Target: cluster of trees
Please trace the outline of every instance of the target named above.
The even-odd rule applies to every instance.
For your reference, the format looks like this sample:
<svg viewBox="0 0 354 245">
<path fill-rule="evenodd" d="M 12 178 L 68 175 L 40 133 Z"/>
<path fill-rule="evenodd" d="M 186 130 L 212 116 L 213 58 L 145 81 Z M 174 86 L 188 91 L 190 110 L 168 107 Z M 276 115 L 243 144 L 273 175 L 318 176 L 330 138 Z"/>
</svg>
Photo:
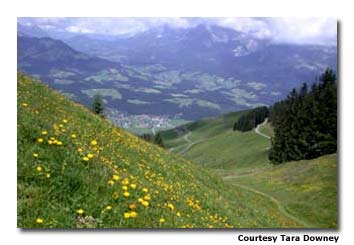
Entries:
<svg viewBox="0 0 354 245">
<path fill-rule="evenodd" d="M 236 121 L 233 128 L 234 132 L 236 130 L 244 132 L 247 131 L 251 130 L 261 123 L 268 117 L 269 113 L 269 111 L 267 107 L 263 106 L 264 107 L 258 107 L 251 110 L 246 113 L 239 118 L 237 122 Z"/>
<path fill-rule="evenodd" d="M 161 135 L 159 132 L 155 135 L 146 133 L 141 135 L 140 137 L 146 141 L 151 142 L 159 146 L 164 148 L 165 146 L 163 142 L 163 140 Z"/>
<path fill-rule="evenodd" d="M 270 111 L 270 120 L 274 130 L 274 136 L 272 139 L 272 146 L 269 153 L 269 159 L 274 163 L 280 163 L 293 160 L 310 159 L 326 154 L 337 152 L 337 87 L 336 76 L 332 69 L 327 69 L 320 77 L 319 82 L 312 84 L 310 90 L 305 82 L 299 90 L 293 89 L 286 99 L 274 104 Z"/>
</svg>

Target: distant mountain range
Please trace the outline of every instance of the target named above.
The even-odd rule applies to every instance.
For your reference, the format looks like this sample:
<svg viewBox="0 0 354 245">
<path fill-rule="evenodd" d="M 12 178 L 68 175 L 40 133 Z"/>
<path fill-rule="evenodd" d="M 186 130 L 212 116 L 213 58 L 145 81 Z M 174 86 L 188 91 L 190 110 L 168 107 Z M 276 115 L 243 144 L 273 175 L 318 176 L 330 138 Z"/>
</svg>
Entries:
<svg viewBox="0 0 354 245">
<path fill-rule="evenodd" d="M 187 29 L 176 29 L 165 26 L 131 36 L 120 37 L 44 30 L 36 26 L 25 26 L 18 24 L 18 68 L 29 74 L 40 78 L 51 86 L 62 91 L 75 100 L 88 105 L 94 93 L 101 92 L 106 102 L 106 106 L 111 110 L 117 110 L 131 114 L 143 114 L 166 115 L 187 120 L 192 120 L 262 105 L 269 105 L 284 97 L 292 87 L 297 87 L 304 81 L 311 83 L 327 66 L 337 70 L 337 47 L 327 46 L 276 44 L 266 40 L 261 40 L 227 28 L 202 25 Z"/>
</svg>

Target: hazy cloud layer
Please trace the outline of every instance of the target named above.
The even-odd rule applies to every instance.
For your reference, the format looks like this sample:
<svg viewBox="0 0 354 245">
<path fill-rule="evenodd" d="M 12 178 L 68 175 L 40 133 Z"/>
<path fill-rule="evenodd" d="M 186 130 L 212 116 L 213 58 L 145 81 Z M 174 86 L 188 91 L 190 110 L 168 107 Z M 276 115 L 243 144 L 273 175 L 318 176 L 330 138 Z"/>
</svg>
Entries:
<svg viewBox="0 0 354 245">
<path fill-rule="evenodd" d="M 335 45 L 337 41 L 337 20 L 329 18 L 19 18 L 18 22 L 25 25 L 36 25 L 44 29 L 53 29 L 77 33 L 92 33 L 114 35 L 120 35 L 127 34 L 132 35 L 157 27 L 167 25 L 174 28 L 190 28 L 199 24 L 216 25 L 231 28 L 238 31 L 246 33 L 261 39 L 269 39 L 275 42 L 286 43 Z"/>
</svg>

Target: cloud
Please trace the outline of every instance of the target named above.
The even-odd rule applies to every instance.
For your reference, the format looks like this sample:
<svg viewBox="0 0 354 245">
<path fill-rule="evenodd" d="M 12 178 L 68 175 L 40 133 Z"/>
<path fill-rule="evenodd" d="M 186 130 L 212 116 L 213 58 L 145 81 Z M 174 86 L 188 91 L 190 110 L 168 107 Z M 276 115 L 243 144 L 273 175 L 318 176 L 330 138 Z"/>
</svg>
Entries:
<svg viewBox="0 0 354 245">
<path fill-rule="evenodd" d="M 119 35 L 126 34 L 133 35 L 150 29 L 167 25 L 173 28 L 190 28 L 199 24 L 216 25 L 233 29 L 240 32 L 248 34 L 256 38 L 263 39 L 268 39 L 274 42 L 281 43 L 336 45 L 337 39 L 337 20 L 328 18 L 231 18 L 180 18 L 176 17 L 156 18 L 102 18 L 94 17 L 92 18 L 18 18 L 18 22 L 25 25 L 35 25 L 46 28 L 79 33 L 93 33 L 111 35 Z"/>
</svg>

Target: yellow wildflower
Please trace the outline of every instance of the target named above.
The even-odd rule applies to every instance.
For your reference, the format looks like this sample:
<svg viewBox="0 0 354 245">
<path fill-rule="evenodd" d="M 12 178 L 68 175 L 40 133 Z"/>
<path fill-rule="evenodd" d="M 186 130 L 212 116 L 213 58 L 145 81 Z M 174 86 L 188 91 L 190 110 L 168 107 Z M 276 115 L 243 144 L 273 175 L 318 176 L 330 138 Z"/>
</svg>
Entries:
<svg viewBox="0 0 354 245">
<path fill-rule="evenodd" d="M 126 191 L 123 193 L 124 198 L 125 197 L 129 197 L 130 195 L 130 193 Z"/>
<path fill-rule="evenodd" d="M 109 184 L 107 185 L 113 186 L 114 185 L 114 181 L 113 180 L 109 180 L 107 183 Z"/>
<path fill-rule="evenodd" d="M 118 192 L 114 192 L 112 195 L 113 200 L 114 199 L 118 199 L 119 195 Z"/>
<path fill-rule="evenodd" d="M 67 119 L 63 119 L 62 121 L 63 123 L 67 123 L 68 122 Z"/>
<path fill-rule="evenodd" d="M 124 218 L 126 219 L 130 218 L 130 213 L 126 212 L 124 214 Z"/>
<path fill-rule="evenodd" d="M 44 130 L 40 133 L 43 135 L 47 135 L 49 133 L 45 130 Z"/>
<path fill-rule="evenodd" d="M 57 141 L 56 143 L 57 145 L 61 145 L 64 144 L 60 141 Z"/>
<path fill-rule="evenodd" d="M 89 158 L 85 156 L 86 157 L 81 158 L 85 161 L 89 161 Z"/>
<path fill-rule="evenodd" d="M 71 134 L 71 138 L 75 139 L 77 137 L 76 134 Z"/>
<path fill-rule="evenodd" d="M 33 153 L 33 157 L 36 158 L 38 158 L 39 154 L 37 153 Z"/>
<path fill-rule="evenodd" d="M 82 215 L 84 212 L 85 211 L 81 208 L 77 210 L 76 213 L 80 215 Z"/>
<path fill-rule="evenodd" d="M 91 145 L 95 146 L 96 144 L 97 146 L 97 141 L 96 140 L 92 140 L 91 143 Z"/>
<path fill-rule="evenodd" d="M 105 206 L 107 207 L 104 209 L 108 211 L 112 209 L 112 206 L 108 205 L 109 206 Z"/>
<path fill-rule="evenodd" d="M 133 189 L 137 189 L 136 188 L 137 185 L 132 183 L 131 185 L 130 183 L 130 187 Z"/>
<path fill-rule="evenodd" d="M 43 142 L 43 138 L 38 138 L 37 141 L 38 143 L 42 143 Z"/>
<path fill-rule="evenodd" d="M 29 105 L 26 103 L 22 103 L 22 104 L 23 107 L 27 107 Z"/>
<path fill-rule="evenodd" d="M 138 198 L 138 202 L 141 203 L 144 201 L 142 198 Z"/>
<path fill-rule="evenodd" d="M 149 202 L 147 201 L 142 201 L 142 205 L 145 207 L 148 207 L 149 206 Z"/>
<path fill-rule="evenodd" d="M 122 190 L 127 191 L 128 189 L 128 187 L 126 186 L 122 186 Z"/>
<path fill-rule="evenodd" d="M 129 182 L 128 178 L 124 178 L 124 180 L 122 182 L 123 185 L 128 185 L 129 183 Z"/>
<path fill-rule="evenodd" d="M 176 214 L 179 218 L 181 216 L 180 212 L 177 212 Z"/>
<path fill-rule="evenodd" d="M 90 160 L 91 159 L 95 156 L 91 153 L 88 153 L 87 156 Z"/>
<path fill-rule="evenodd" d="M 174 208 L 174 205 L 170 203 L 167 205 L 169 209 L 170 208 L 173 212 Z"/>
<path fill-rule="evenodd" d="M 77 151 L 81 153 L 83 150 L 82 148 L 78 148 Z"/>
<path fill-rule="evenodd" d="M 133 212 L 130 212 L 130 217 L 132 218 L 136 218 L 137 217 L 137 213 L 135 211 L 131 211 Z"/>
<path fill-rule="evenodd" d="M 164 218 L 160 218 L 159 222 L 160 220 L 160 223 L 164 223 L 165 221 L 165 219 Z"/>
<path fill-rule="evenodd" d="M 146 193 L 148 192 L 148 189 L 147 188 L 143 188 L 142 191 Z"/>
<path fill-rule="evenodd" d="M 46 178 L 50 178 L 51 174 L 50 176 L 50 173 L 46 173 Z"/>
<path fill-rule="evenodd" d="M 145 195 L 143 199 L 149 201 L 151 198 L 149 194 Z"/>
<path fill-rule="evenodd" d="M 41 218 L 37 218 L 36 221 L 36 223 L 41 224 L 45 221 Z"/>
<path fill-rule="evenodd" d="M 37 166 L 36 169 L 39 173 L 40 172 L 42 171 L 42 167 L 41 166 Z"/>
<path fill-rule="evenodd" d="M 54 143 L 52 140 L 48 140 L 48 144 L 51 145 Z"/>
<path fill-rule="evenodd" d="M 113 175 L 113 180 L 118 181 L 119 180 L 119 176 L 117 175 Z"/>
<path fill-rule="evenodd" d="M 129 205 L 129 208 L 133 210 L 134 209 L 136 209 L 136 205 L 137 204 L 133 203 Z"/>
</svg>

